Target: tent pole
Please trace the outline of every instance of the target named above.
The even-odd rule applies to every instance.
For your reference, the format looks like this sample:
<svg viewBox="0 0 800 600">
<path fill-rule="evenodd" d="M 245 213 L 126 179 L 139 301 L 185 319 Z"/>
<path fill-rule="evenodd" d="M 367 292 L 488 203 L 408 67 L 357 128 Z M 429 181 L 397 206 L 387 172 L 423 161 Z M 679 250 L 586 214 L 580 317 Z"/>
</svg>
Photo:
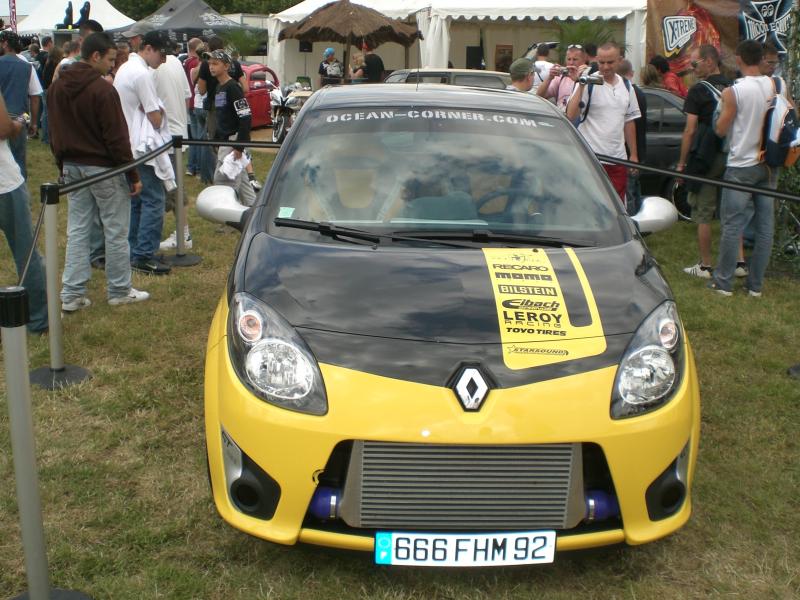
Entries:
<svg viewBox="0 0 800 600">
<path fill-rule="evenodd" d="M 344 62 L 344 66 L 343 83 L 347 83 L 350 79 L 349 74 L 350 65 L 349 61 L 350 47 L 350 42 L 349 37 L 346 46 L 343 58 Z"/>
</svg>

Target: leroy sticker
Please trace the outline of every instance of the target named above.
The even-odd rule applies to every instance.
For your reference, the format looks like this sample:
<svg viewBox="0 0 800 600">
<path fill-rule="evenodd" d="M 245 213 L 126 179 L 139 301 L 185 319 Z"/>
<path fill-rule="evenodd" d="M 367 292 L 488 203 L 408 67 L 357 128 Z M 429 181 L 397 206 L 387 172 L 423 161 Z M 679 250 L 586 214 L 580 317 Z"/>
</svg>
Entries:
<svg viewBox="0 0 800 600">
<path fill-rule="evenodd" d="M 523 369 L 594 356 L 606 351 L 606 343 L 597 307 L 585 274 L 573 250 L 566 248 L 557 268 L 543 249 L 483 248 L 495 299 L 505 365 L 511 369 Z M 561 288 L 565 284 L 570 286 L 568 294 Z"/>
</svg>

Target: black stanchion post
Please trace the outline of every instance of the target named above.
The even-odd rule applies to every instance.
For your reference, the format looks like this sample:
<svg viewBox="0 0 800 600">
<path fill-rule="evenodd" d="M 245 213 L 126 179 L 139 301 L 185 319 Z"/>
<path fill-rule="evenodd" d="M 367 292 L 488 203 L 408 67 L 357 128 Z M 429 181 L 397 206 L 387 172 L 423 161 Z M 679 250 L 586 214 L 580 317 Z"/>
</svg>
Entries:
<svg viewBox="0 0 800 600">
<path fill-rule="evenodd" d="M 51 390 L 83 381 L 92 376 L 88 371 L 80 367 L 64 364 L 63 347 L 63 334 L 60 311 L 58 255 L 58 217 L 59 185 L 51 183 L 41 185 L 41 198 L 45 215 L 45 266 L 49 329 L 50 367 L 41 367 L 31 372 L 30 382 L 40 387 Z"/>
<path fill-rule="evenodd" d="M 173 147 L 175 159 L 175 172 L 177 188 L 177 197 L 174 204 L 175 217 L 176 221 L 176 254 L 173 256 L 164 256 L 164 262 L 172 266 L 181 267 L 193 266 L 199 264 L 202 259 L 198 255 L 186 254 L 185 249 L 184 232 L 187 222 L 185 210 L 183 203 L 185 196 L 183 150 L 183 137 L 176 134 L 173 138 Z"/>
<path fill-rule="evenodd" d="M 8 402 L 9 423 L 24 556 L 29 591 L 14 599 L 49 600 L 55 599 L 74 600 L 89 599 L 86 595 L 73 591 L 50 589 L 42 515 L 35 455 L 35 443 L 31 403 L 30 385 L 26 375 L 28 368 L 27 332 L 25 326 L 29 319 L 28 295 L 23 287 L 15 286 L 0 288 L 0 323 Z"/>
</svg>

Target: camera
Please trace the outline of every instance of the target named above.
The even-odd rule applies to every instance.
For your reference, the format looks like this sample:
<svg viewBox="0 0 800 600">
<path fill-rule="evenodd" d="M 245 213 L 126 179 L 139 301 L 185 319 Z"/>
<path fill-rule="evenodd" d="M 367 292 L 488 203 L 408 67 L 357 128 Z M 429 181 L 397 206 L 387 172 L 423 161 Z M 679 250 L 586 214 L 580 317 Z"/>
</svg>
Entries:
<svg viewBox="0 0 800 600">
<path fill-rule="evenodd" d="M 564 76 L 569 76 L 569 70 L 567 67 L 563 67 L 559 69 L 559 75 Z"/>
<path fill-rule="evenodd" d="M 585 85 L 600 85 L 604 83 L 603 76 L 598 73 L 594 73 L 589 75 L 581 75 L 578 79 L 578 83 Z"/>
</svg>

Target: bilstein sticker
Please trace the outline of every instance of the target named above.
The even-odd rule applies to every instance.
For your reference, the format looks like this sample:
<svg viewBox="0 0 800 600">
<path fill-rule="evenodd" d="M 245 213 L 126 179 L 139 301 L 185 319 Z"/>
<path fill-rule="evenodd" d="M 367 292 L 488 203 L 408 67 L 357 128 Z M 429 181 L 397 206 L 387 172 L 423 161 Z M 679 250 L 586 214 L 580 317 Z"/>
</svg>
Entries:
<svg viewBox="0 0 800 600">
<path fill-rule="evenodd" d="M 524 369 L 597 355 L 605 351 L 606 343 L 597 307 L 585 274 L 574 252 L 570 249 L 556 251 L 567 253 L 557 263 L 564 266 L 556 269 L 545 251 L 540 249 L 520 249 L 484 248 L 484 252 L 494 293 L 505 365 L 511 369 Z M 563 291 L 559 279 L 559 270 L 563 280 L 578 282 L 579 289 Z"/>
</svg>

